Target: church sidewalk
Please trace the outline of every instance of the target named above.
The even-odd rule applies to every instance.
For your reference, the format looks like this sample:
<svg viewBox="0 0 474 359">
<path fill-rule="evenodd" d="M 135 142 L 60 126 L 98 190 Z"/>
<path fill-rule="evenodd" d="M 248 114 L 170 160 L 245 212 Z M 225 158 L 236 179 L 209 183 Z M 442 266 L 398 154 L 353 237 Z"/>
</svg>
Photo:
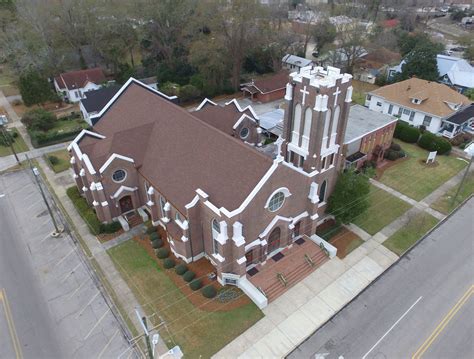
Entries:
<svg viewBox="0 0 474 359">
<path fill-rule="evenodd" d="M 329 319 L 333 315 L 341 309 L 398 259 L 397 255 L 380 244 L 386 239 L 383 235 L 376 235 L 369 239 L 342 260 L 336 257 L 327 262 L 299 283 L 272 302 L 263 310 L 265 317 L 230 343 L 214 356 L 214 358 L 226 358 L 283 357 Z"/>
</svg>

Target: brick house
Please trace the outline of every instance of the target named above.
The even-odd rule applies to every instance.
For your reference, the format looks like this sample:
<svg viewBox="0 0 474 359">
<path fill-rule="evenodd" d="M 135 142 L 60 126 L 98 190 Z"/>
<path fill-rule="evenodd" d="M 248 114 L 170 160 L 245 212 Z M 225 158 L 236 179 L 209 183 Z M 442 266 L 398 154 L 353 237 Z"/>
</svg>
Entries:
<svg viewBox="0 0 474 359">
<path fill-rule="evenodd" d="M 239 125 L 249 126 L 249 136 L 259 136 L 251 129 L 257 119 L 250 108 L 242 109 L 233 102 L 221 107 L 207 101 L 194 112 L 189 112 L 162 97 L 154 90 L 131 78 L 96 117 L 92 131 L 83 130 L 69 146 L 76 184 L 101 221 L 107 222 L 118 220 L 126 227 L 128 218 L 137 213 L 145 220 L 150 218 L 154 226 L 161 226 L 167 231 L 167 239 L 174 255 L 188 263 L 205 257 L 215 266 L 219 283 L 237 285 L 261 308 L 267 304 L 267 297 L 248 279 L 247 272 L 257 265 L 264 266 L 267 260 L 289 247 L 303 235 L 317 243 L 315 230 L 325 211 L 327 199 L 334 187 L 338 172 L 343 167 L 342 146 L 352 94 L 351 75 L 343 74 L 336 68 L 307 67 L 291 74 L 286 87 L 283 137 L 273 146 L 275 150 L 270 156 L 258 139 L 248 141 L 241 136 L 243 127 L 235 131 L 234 126 L 242 118 Z M 221 117 L 228 117 L 224 126 L 218 123 Z"/>
<path fill-rule="evenodd" d="M 241 87 L 244 96 L 249 98 L 253 101 L 258 101 L 264 103 L 273 101 L 284 98 L 285 93 L 286 89 L 286 85 L 288 81 L 288 72 L 284 71 L 255 80 L 250 81 L 252 82 L 242 84 Z"/>
<path fill-rule="evenodd" d="M 102 69 L 100 68 L 93 68 L 84 70 L 72 71 L 63 73 L 55 77 L 53 81 L 54 86 L 57 93 L 61 97 L 66 101 L 75 103 L 84 98 L 87 91 L 96 90 L 100 89 L 106 81 L 106 78 Z"/>
</svg>

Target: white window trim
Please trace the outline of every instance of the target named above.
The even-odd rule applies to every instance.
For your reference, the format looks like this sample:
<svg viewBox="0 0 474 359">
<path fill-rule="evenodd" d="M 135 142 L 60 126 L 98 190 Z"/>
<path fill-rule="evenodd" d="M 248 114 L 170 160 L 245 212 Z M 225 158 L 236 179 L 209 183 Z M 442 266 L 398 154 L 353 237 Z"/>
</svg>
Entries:
<svg viewBox="0 0 474 359">
<path fill-rule="evenodd" d="M 279 192 L 281 192 L 285 195 L 284 196 L 285 199 L 291 195 L 290 191 L 285 187 L 281 187 L 279 188 L 273 192 L 272 193 L 267 200 L 265 205 L 264 208 L 268 210 L 270 201 L 273 197 L 275 195 Z M 281 208 L 283 205 L 280 207 Z"/>
<path fill-rule="evenodd" d="M 132 163 L 134 163 L 134 160 L 131 158 L 114 153 L 113 153 L 103 165 L 99 170 L 99 174 L 100 172 L 102 174 L 115 159 L 119 159 Z"/>
<path fill-rule="evenodd" d="M 127 179 L 128 175 L 127 171 L 123 169 L 118 169 L 112 174 L 112 178 L 113 182 L 118 183 L 122 183 Z M 125 175 L 123 179 L 118 181 L 113 178 L 115 173 L 119 171 L 123 171 L 125 174 Z"/>
</svg>

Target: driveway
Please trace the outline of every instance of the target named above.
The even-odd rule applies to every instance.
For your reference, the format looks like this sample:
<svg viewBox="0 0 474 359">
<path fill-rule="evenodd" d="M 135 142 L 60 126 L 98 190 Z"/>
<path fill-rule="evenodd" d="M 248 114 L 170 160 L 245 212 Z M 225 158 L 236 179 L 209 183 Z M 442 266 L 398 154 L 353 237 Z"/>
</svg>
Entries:
<svg viewBox="0 0 474 359">
<path fill-rule="evenodd" d="M 64 234 L 58 238 L 52 238 L 53 224 L 29 169 L 0 176 L 0 354 L 0 358 L 24 357 L 31 358 L 116 358 L 129 348 L 121 327 L 96 284 L 95 280 L 78 247 L 69 235 Z"/>
<path fill-rule="evenodd" d="M 468 202 L 427 236 L 424 240 L 392 267 L 377 281 L 291 353 L 288 358 L 405 358 L 409 357 L 444 358 L 474 358 L 474 249 L 472 243 L 474 203 L 473 197 Z"/>
</svg>

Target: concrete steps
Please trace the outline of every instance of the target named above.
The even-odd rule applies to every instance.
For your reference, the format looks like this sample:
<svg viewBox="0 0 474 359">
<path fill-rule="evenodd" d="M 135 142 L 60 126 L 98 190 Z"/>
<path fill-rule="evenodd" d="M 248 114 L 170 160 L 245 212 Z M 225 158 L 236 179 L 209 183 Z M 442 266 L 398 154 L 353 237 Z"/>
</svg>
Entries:
<svg viewBox="0 0 474 359">
<path fill-rule="evenodd" d="M 311 267 L 308 262 L 304 257 L 304 252 L 299 257 L 294 259 L 302 262 L 301 264 L 292 270 L 287 272 L 282 272 L 283 275 L 286 281 L 286 286 L 279 280 L 275 272 L 275 279 L 266 286 L 262 288 L 269 302 L 273 301 L 275 299 L 291 287 L 296 284 L 307 276 L 311 273 L 327 260 L 329 259 L 324 252 L 321 251 L 316 254 L 310 257 L 315 266 Z"/>
</svg>

